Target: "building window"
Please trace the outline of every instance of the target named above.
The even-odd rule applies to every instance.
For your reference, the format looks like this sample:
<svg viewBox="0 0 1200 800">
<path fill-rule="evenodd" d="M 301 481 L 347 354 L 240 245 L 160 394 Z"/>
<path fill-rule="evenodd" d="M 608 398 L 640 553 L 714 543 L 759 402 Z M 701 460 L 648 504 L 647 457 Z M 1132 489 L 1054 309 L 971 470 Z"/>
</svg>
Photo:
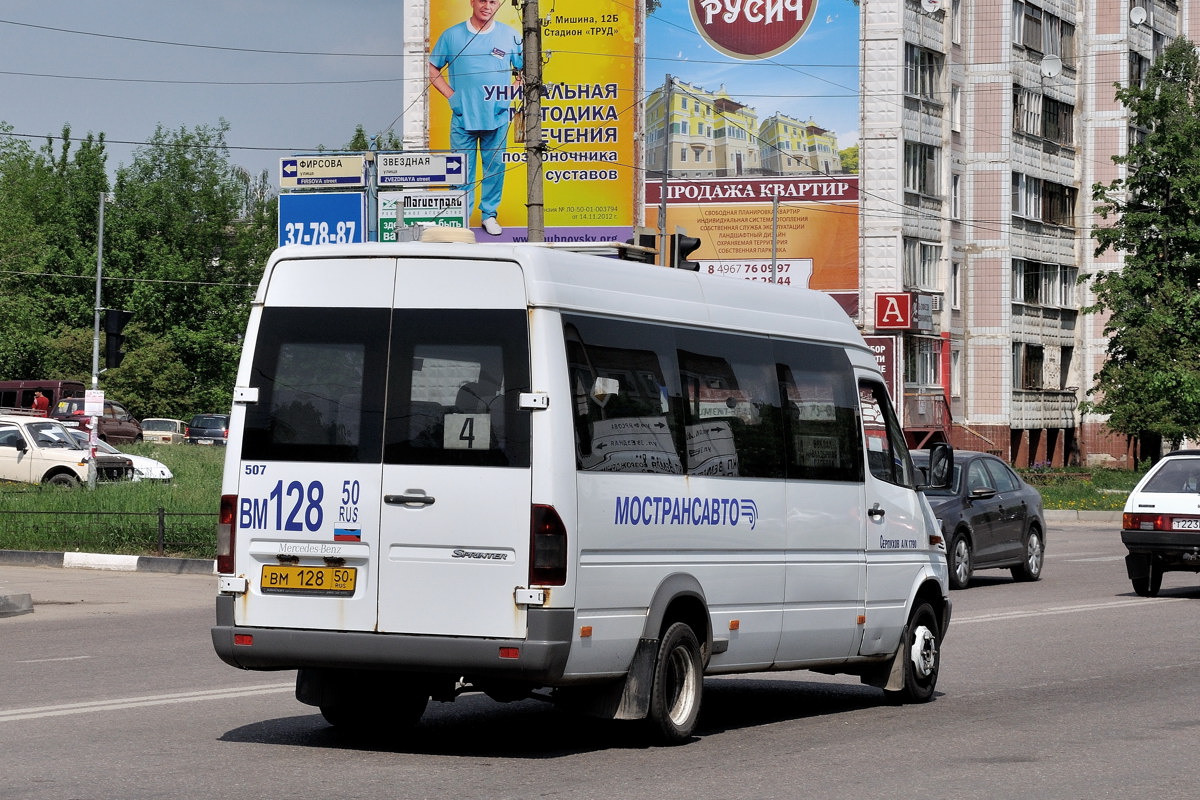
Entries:
<svg viewBox="0 0 1200 800">
<path fill-rule="evenodd" d="M 687 148 L 683 147 L 680 151 L 679 160 L 681 162 L 687 162 Z"/>
<path fill-rule="evenodd" d="M 1141 88 L 1145 88 L 1145 81 L 1150 69 L 1150 61 L 1145 57 L 1134 51 L 1129 52 L 1129 85 Z"/>
<path fill-rule="evenodd" d="M 1045 181 L 1043 185 L 1042 221 L 1051 224 L 1067 227 L 1075 227 L 1075 209 L 1077 190 L 1072 187 L 1065 186 Z"/>
<path fill-rule="evenodd" d="M 1041 218 L 1042 180 L 1014 172 L 1012 176 L 1012 191 L 1011 196 L 1013 216 L 1023 217 L 1037 220 Z"/>
<path fill-rule="evenodd" d="M 1041 8 L 1023 3 L 1018 1 L 1013 3 L 1013 43 L 1031 50 L 1040 52 L 1043 46 L 1043 23 L 1044 13 Z"/>
<path fill-rule="evenodd" d="M 951 178 L 950 207 L 950 219 L 957 220 L 961 219 L 960 212 L 960 199 L 961 175 L 955 173 Z"/>
<path fill-rule="evenodd" d="M 925 195 L 937 195 L 939 184 L 938 164 L 940 156 L 940 148 L 931 145 L 909 142 L 905 142 L 905 190 Z"/>
<path fill-rule="evenodd" d="M 951 396 L 956 397 L 961 396 L 962 374 L 962 353 L 961 349 L 952 349 L 950 366 L 951 372 Z"/>
<path fill-rule="evenodd" d="M 951 87 L 950 100 L 950 127 L 953 132 L 961 132 L 962 128 L 962 110 L 961 110 L 962 96 L 961 87 Z"/>
<path fill-rule="evenodd" d="M 951 5 L 951 35 L 953 44 L 961 44 L 962 14 L 961 0 L 952 0 Z"/>
<path fill-rule="evenodd" d="M 1013 126 L 1015 131 L 1036 136 L 1042 136 L 1042 96 L 1036 91 L 1027 88 L 1016 86 L 1013 91 Z"/>
<path fill-rule="evenodd" d="M 905 94 L 921 97 L 930 100 L 939 100 L 942 69 L 945 57 L 940 53 L 911 44 L 905 43 Z"/>
<path fill-rule="evenodd" d="M 942 246 L 938 243 L 905 238 L 903 245 L 904 275 L 905 286 L 935 291 L 941 291 L 938 272 L 938 266 L 941 260 Z"/>
<path fill-rule="evenodd" d="M 961 296 L 962 266 L 961 262 L 953 262 L 951 266 L 950 298 L 951 304 L 951 308 L 956 310 L 961 308 Z"/>
<path fill-rule="evenodd" d="M 1060 144 L 1069 145 L 1073 144 L 1074 106 L 1044 96 L 1042 110 L 1042 134 L 1045 138 Z"/>
<path fill-rule="evenodd" d="M 905 383 L 921 386 L 940 386 L 940 356 L 942 340 L 935 337 L 914 336 L 906 338 L 904 347 L 905 351 Z"/>
<path fill-rule="evenodd" d="M 1070 346 L 1063 346 L 1060 351 L 1060 361 L 1059 388 L 1064 391 L 1069 387 L 1071 380 L 1071 370 L 1073 365 L 1074 347 Z"/>
<path fill-rule="evenodd" d="M 1042 346 L 1025 343 L 1013 343 L 1013 360 L 1014 378 L 1013 385 L 1015 389 L 1038 390 L 1043 388 L 1044 353 Z"/>
<path fill-rule="evenodd" d="M 1072 266 L 1035 262 L 1015 258 L 1012 263 L 1012 302 L 1024 304 L 1068 308 L 1075 308 L 1075 287 L 1078 275 L 1078 269 Z"/>
</svg>

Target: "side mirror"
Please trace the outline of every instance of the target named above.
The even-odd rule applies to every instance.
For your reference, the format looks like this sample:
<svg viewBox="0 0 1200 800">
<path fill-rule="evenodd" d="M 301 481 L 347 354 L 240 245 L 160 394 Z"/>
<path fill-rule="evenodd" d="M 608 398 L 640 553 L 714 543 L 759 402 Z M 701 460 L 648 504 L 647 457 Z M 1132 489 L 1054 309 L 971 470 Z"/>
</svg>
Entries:
<svg viewBox="0 0 1200 800">
<path fill-rule="evenodd" d="M 17 438 L 14 446 L 18 453 L 23 454 L 28 451 L 28 446 L 23 438 Z"/>
<path fill-rule="evenodd" d="M 945 489 L 949 487 L 952 481 L 954 462 L 953 449 L 948 443 L 937 443 L 931 448 L 929 458 L 929 465 L 926 475 L 928 483 L 918 488 L 925 489 Z"/>
</svg>

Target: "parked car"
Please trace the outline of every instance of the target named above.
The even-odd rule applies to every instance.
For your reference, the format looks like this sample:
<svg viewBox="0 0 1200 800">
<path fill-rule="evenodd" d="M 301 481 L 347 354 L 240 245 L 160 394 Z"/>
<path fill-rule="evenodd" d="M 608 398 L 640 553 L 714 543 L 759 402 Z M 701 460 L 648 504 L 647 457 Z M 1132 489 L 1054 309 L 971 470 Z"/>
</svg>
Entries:
<svg viewBox="0 0 1200 800">
<path fill-rule="evenodd" d="M 185 442 L 185 433 L 187 426 L 182 420 L 166 418 L 146 418 L 141 421 L 142 432 L 144 441 L 165 444 L 178 444 Z"/>
<path fill-rule="evenodd" d="M 173 472 L 164 464 L 152 458 L 122 452 L 105 441 L 99 441 L 97 445 L 97 457 L 102 454 L 123 456 L 132 462 L 133 472 L 132 481 L 153 480 L 168 482 L 173 479 Z M 89 449 L 89 435 L 77 430 L 70 433 L 80 448 Z"/>
<path fill-rule="evenodd" d="M 1126 558 L 1127 573 L 1136 594 L 1146 597 L 1155 597 L 1160 591 L 1163 573 L 1173 571 L 1200 572 L 1200 450 L 1172 451 L 1158 461 L 1143 477 L 1128 496 L 1123 512 L 1121 538 L 1128 551 Z"/>
<path fill-rule="evenodd" d="M 113 442 L 128 442 L 141 441 L 143 437 L 141 425 L 129 412 L 121 402 L 105 399 L 103 409 L 104 413 L 98 417 L 98 436 L 101 440 Z M 72 397 L 61 400 L 51 408 L 50 417 L 60 421 L 65 427 L 73 428 L 86 432 L 90 431 L 91 417 L 85 413 L 85 399 L 81 397 Z"/>
<path fill-rule="evenodd" d="M 88 452 L 81 449 L 76 441 L 61 423 L 41 417 L 8 415 L 0 417 L 0 480 L 49 485 L 74 486 L 88 480 Z M 98 481 L 115 481 L 131 479 L 134 471 L 131 459 L 123 455 L 98 454 L 96 460 Z"/>
<path fill-rule="evenodd" d="M 215 414 L 198 414 L 193 416 L 186 430 L 186 441 L 190 444 L 213 445 L 223 446 L 227 444 L 229 421 L 229 415 Z"/>
<path fill-rule="evenodd" d="M 1041 578 L 1045 554 L 1046 532 L 1042 498 L 1039 491 L 1028 484 L 1001 459 L 986 453 L 956 450 L 953 479 L 947 489 L 926 489 L 925 494 L 941 524 L 946 543 L 951 588 L 966 589 L 976 569 L 1009 568 L 1015 580 L 1035 581 Z M 928 451 L 917 450 L 911 454 L 918 469 L 928 467 Z"/>
</svg>

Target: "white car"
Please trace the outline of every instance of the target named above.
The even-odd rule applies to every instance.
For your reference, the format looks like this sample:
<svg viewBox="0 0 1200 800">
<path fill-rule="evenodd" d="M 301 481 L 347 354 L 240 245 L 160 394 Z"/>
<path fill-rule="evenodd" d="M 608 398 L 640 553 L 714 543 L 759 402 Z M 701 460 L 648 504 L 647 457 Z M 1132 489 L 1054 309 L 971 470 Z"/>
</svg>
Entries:
<svg viewBox="0 0 1200 800">
<path fill-rule="evenodd" d="M 153 480 L 168 482 L 173 479 L 173 473 L 165 464 L 150 458 L 131 454 L 120 451 L 105 441 L 99 440 L 97 444 L 97 453 L 117 454 L 123 456 L 131 461 L 133 466 L 132 481 Z M 71 431 L 71 434 L 84 450 L 88 447 L 88 434 L 78 431 Z"/>
<path fill-rule="evenodd" d="M 88 452 L 81 447 L 64 426 L 57 421 L 34 415 L 2 415 L 0 419 L 0 480 L 17 482 L 58 486 L 76 486 L 89 480 Z M 109 482 L 131 479 L 133 470 L 130 458 L 123 454 L 113 455 L 98 452 L 96 458 L 96 476 L 99 481 Z"/>
<path fill-rule="evenodd" d="M 1126 568 L 1134 590 L 1139 596 L 1152 597 L 1158 595 L 1164 573 L 1170 571 L 1200 572 L 1200 450 L 1183 450 L 1169 453 L 1150 469 L 1129 495 L 1123 513 L 1121 538 L 1127 549 Z"/>
</svg>

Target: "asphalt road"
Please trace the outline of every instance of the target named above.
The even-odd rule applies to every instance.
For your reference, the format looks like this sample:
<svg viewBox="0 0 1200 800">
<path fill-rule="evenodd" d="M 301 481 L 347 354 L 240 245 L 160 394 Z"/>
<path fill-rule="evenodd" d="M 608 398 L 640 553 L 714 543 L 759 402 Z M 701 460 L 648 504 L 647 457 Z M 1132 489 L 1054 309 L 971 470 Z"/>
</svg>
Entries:
<svg viewBox="0 0 1200 800">
<path fill-rule="evenodd" d="M 572 717 L 532 701 L 503 705 L 475 695 L 432 705 L 416 731 L 385 743 L 339 735 L 292 695 L 293 673 L 249 673 L 227 667 L 213 655 L 209 638 L 215 580 L 211 577 L 0 566 L 0 591 L 30 592 L 35 612 L 0 621 L 0 799 L 57 800 L 112 798 L 531 798 L 946 798 L 1196 798 L 1200 713 L 1186 687 L 1200 684 L 1200 646 L 1195 632 L 1200 576 L 1168 573 L 1158 599 L 1136 598 L 1125 576 L 1118 533 L 1113 524 L 1051 526 L 1043 581 L 1017 585 L 1005 571 L 981 572 L 970 589 L 954 593 L 955 608 L 936 699 L 925 706 L 885 706 L 879 692 L 848 679 L 787 672 L 709 679 L 697 738 L 680 748 L 649 748 L 630 725 Z"/>
</svg>

